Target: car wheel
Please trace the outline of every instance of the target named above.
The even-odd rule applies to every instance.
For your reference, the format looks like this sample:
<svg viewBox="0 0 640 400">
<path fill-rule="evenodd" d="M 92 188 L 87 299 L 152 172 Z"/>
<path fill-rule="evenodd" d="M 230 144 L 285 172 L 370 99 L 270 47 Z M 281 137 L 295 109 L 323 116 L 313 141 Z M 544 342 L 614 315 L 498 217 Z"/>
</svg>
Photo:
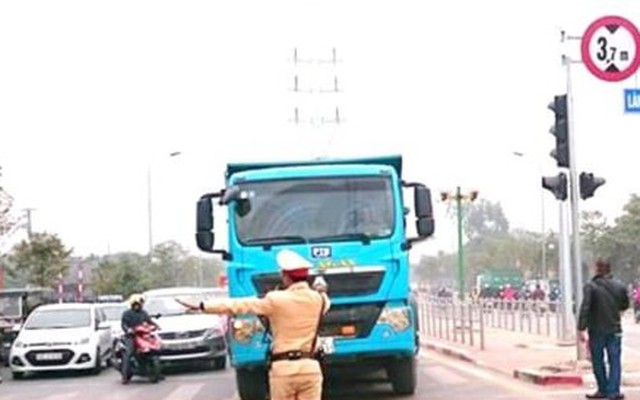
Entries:
<svg viewBox="0 0 640 400">
<path fill-rule="evenodd" d="M 102 362 L 101 353 L 99 348 L 96 349 L 95 365 L 92 371 L 93 374 L 96 375 L 100 374 L 100 373 L 102 370 Z"/>
<path fill-rule="evenodd" d="M 20 380 L 20 379 L 24 378 L 24 372 L 12 371 L 12 379 L 16 380 Z"/>
<path fill-rule="evenodd" d="M 106 368 L 110 368 L 114 366 L 114 356 L 113 351 L 109 351 L 108 355 L 105 360 L 105 366 Z"/>
<path fill-rule="evenodd" d="M 226 355 L 221 356 L 217 357 L 213 360 L 213 366 L 215 370 L 222 370 L 226 369 L 226 365 L 227 359 Z"/>
</svg>

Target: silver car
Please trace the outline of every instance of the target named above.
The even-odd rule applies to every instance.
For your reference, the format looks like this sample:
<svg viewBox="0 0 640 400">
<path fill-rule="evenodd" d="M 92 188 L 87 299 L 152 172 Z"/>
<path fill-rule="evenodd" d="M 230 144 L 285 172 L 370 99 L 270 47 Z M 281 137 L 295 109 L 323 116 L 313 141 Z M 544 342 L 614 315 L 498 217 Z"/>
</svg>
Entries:
<svg viewBox="0 0 640 400">
<path fill-rule="evenodd" d="M 123 313 L 129 308 L 128 303 L 124 302 L 116 302 L 114 303 L 100 303 L 97 305 L 104 313 L 106 317 L 107 323 L 110 327 L 112 338 L 114 344 L 122 337 L 123 333 L 121 326 L 121 321 Z"/>
<path fill-rule="evenodd" d="M 160 357 L 161 363 L 173 363 L 193 361 L 208 361 L 216 369 L 225 369 L 227 357 L 227 343 L 225 337 L 225 318 L 217 315 L 194 313 L 186 309 L 175 301 L 176 297 L 195 302 L 203 301 L 215 295 L 208 289 L 183 287 L 183 288 L 158 289 L 145 292 L 145 310 L 153 316 L 159 313 L 160 317 L 156 320 L 160 327 L 159 334 L 162 340 L 162 347 Z"/>
</svg>

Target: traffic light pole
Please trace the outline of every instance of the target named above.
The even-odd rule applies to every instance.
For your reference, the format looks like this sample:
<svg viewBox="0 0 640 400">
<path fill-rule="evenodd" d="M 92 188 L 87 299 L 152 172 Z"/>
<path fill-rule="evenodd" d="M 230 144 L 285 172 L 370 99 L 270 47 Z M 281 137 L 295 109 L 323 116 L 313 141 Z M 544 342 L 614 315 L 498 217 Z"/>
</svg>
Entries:
<svg viewBox="0 0 640 400">
<path fill-rule="evenodd" d="M 562 289 L 561 306 L 561 337 L 563 341 L 569 341 L 574 338 L 575 328 L 573 314 L 572 301 L 573 293 L 571 267 L 571 255 L 570 238 L 567 217 L 568 213 L 565 201 L 559 201 L 559 236 L 558 240 L 559 250 L 559 276 Z"/>
<path fill-rule="evenodd" d="M 577 313 L 582 302 L 582 288 L 583 284 L 581 251 L 580 246 L 579 194 L 579 184 L 576 161 L 575 132 L 574 125 L 573 102 L 571 75 L 571 68 L 572 60 L 564 54 L 563 61 L 566 71 L 568 130 L 569 150 L 569 161 L 570 189 L 571 225 L 572 227 L 570 237 L 572 240 L 572 244 L 573 266 L 575 273 L 575 280 L 576 284 L 575 291 L 575 308 Z M 576 335 L 576 340 L 577 356 L 578 360 L 583 360 L 585 357 L 583 346 L 580 340 L 580 335 Z"/>
</svg>

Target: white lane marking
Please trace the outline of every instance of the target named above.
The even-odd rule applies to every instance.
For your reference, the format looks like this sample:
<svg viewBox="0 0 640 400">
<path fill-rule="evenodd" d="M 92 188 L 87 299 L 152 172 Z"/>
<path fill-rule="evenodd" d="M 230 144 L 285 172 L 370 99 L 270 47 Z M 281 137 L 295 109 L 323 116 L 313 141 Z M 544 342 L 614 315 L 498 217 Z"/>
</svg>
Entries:
<svg viewBox="0 0 640 400">
<path fill-rule="evenodd" d="M 190 384 L 183 384 L 178 387 L 171 392 L 162 399 L 164 400 L 188 400 L 192 399 L 202 390 L 206 383 Z"/>
<path fill-rule="evenodd" d="M 56 394 L 44 397 L 37 397 L 41 400 L 68 400 L 75 397 L 81 393 L 77 391 L 74 392 L 58 393 Z"/>
</svg>

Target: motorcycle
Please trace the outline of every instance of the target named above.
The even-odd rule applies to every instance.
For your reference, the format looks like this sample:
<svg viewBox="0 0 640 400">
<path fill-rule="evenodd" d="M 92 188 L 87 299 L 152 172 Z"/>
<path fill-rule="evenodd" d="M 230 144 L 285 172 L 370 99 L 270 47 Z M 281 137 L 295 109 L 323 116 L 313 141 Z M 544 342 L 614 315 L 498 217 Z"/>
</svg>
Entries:
<svg viewBox="0 0 640 400">
<path fill-rule="evenodd" d="M 128 336 L 133 339 L 133 345 L 134 349 L 130 358 L 128 371 L 124 371 L 125 366 L 124 359 L 126 355 L 126 336 L 117 341 L 115 352 L 116 360 L 116 368 L 121 372 L 123 384 L 127 384 L 131 379 L 135 375 L 149 378 L 152 383 L 156 383 L 162 379 L 159 357 L 159 352 L 161 348 L 161 341 L 156 332 L 157 328 L 153 325 L 147 323 L 143 323 L 135 328 Z"/>
</svg>

